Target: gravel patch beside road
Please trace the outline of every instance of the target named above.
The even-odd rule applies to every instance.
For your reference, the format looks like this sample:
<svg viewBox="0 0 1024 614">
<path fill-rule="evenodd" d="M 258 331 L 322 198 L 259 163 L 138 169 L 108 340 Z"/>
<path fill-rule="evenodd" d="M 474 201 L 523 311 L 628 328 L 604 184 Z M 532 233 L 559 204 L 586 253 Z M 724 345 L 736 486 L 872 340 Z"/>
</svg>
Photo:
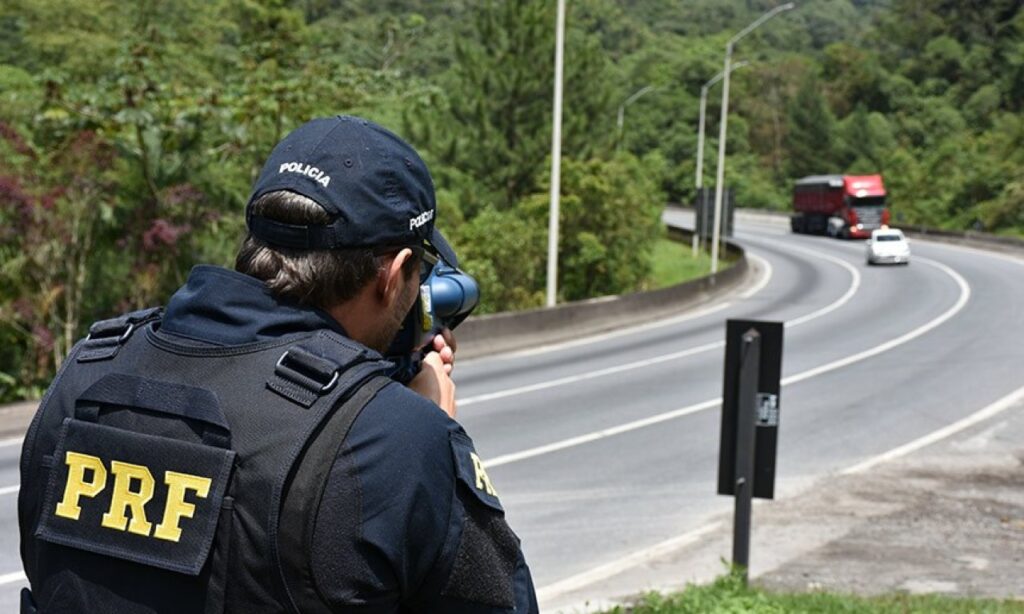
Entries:
<svg viewBox="0 0 1024 614">
<path fill-rule="evenodd" d="M 1024 598 L 1024 407 L 1017 407 L 1008 415 L 961 438 L 932 447 L 901 461 L 878 467 L 868 475 L 848 476 L 814 490 L 783 506 L 762 515 L 761 522 L 788 522 L 781 516 L 787 511 L 800 514 L 798 523 L 843 523 L 847 530 L 791 560 L 758 576 L 757 583 L 768 588 L 783 590 L 819 589 L 866 594 L 900 592 Z"/>
</svg>

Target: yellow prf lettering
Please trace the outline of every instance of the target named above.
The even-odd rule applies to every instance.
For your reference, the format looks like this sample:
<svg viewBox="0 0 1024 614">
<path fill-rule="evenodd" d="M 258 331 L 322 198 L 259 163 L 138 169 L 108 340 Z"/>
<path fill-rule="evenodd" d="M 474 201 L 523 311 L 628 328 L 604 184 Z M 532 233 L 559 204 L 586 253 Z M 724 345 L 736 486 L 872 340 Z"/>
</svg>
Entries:
<svg viewBox="0 0 1024 614">
<path fill-rule="evenodd" d="M 120 530 L 127 530 L 132 533 L 145 536 L 149 535 L 152 525 L 146 518 L 144 505 L 153 497 L 155 480 L 147 467 L 119 461 L 111 461 L 111 472 L 116 476 L 109 511 L 103 515 L 101 523 L 104 527 Z M 132 491 L 130 487 L 132 479 L 139 480 L 139 491 Z M 130 523 L 126 515 L 126 511 L 130 507 L 131 513 Z"/>
<path fill-rule="evenodd" d="M 475 473 L 476 487 L 493 496 L 497 496 L 497 493 L 484 468 L 481 460 L 475 452 L 469 452 L 473 463 Z"/>
<path fill-rule="evenodd" d="M 104 489 L 108 473 L 99 457 L 68 451 L 65 456 L 65 461 L 68 466 L 68 476 L 62 501 L 57 504 L 55 515 L 74 520 L 78 520 L 81 512 L 79 501 L 81 496 L 93 497 Z M 88 468 L 93 471 L 92 481 L 85 481 L 85 472 Z"/>
<path fill-rule="evenodd" d="M 207 498 L 212 481 L 212 479 L 188 474 L 166 471 L 165 476 L 165 482 L 168 487 L 168 492 L 164 515 L 162 521 L 155 530 L 154 537 L 175 542 L 179 542 L 182 532 L 178 525 L 181 518 L 191 518 L 195 511 L 195 505 L 184 501 L 186 490 L 193 490 L 198 498 Z"/>
</svg>

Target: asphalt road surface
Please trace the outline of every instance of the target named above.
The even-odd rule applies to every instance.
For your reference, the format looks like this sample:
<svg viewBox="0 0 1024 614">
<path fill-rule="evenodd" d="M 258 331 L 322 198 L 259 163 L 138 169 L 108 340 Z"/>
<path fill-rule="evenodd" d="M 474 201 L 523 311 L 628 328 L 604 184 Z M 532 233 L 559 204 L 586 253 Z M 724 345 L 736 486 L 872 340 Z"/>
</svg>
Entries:
<svg viewBox="0 0 1024 614">
<path fill-rule="evenodd" d="M 574 346 L 459 364 L 460 416 L 485 459 L 533 570 L 545 612 L 558 608 L 571 590 L 602 598 L 603 580 L 624 569 L 638 554 L 672 546 L 669 540 L 697 533 L 731 508 L 731 499 L 715 495 L 724 328 L 727 317 L 786 321 L 777 487 L 777 497 L 792 496 L 824 478 L 939 430 L 1017 390 L 1024 382 L 1019 360 L 1024 334 L 1024 262 L 983 252 L 917 241 L 910 266 L 867 267 L 862 243 L 792 235 L 781 225 L 740 225 L 737 239 L 748 249 L 763 276 L 770 267 L 768 283 L 738 292 L 708 313 Z"/>
<path fill-rule="evenodd" d="M 628 571 L 634 561 L 696 539 L 731 507 L 731 499 L 715 495 L 725 319 L 742 318 L 786 321 L 776 497 L 796 496 L 831 475 L 864 463 L 951 425 L 1023 387 L 1019 350 L 1024 342 L 1024 259 L 915 240 L 911 266 L 867 267 L 862 243 L 793 235 L 779 224 L 739 224 L 737 238 L 748 250 L 756 271 L 748 285 L 712 304 L 668 320 L 566 344 L 459 363 L 457 370 L 460 419 L 473 436 L 522 543 L 540 594 L 543 611 L 555 611 L 583 593 L 600 600 L 605 580 Z M 0 611 L 16 611 L 17 590 L 25 583 L 19 569 L 16 506 L 18 444 L 0 441 Z M 690 216 L 675 212 L 666 214 L 685 224 Z"/>
</svg>

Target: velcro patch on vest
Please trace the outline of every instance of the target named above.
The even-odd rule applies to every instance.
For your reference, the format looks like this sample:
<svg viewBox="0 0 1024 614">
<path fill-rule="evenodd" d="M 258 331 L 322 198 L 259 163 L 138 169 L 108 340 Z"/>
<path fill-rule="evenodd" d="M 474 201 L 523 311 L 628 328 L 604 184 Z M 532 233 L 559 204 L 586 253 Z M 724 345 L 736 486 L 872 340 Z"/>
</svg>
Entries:
<svg viewBox="0 0 1024 614">
<path fill-rule="evenodd" d="M 83 421 L 65 419 L 50 472 L 43 512 L 35 536 L 50 542 L 190 575 L 198 575 L 210 551 L 235 455 L 233 451 L 174 439 L 141 434 Z"/>
<path fill-rule="evenodd" d="M 467 436 L 457 433 L 452 433 L 450 437 L 452 450 L 459 478 L 478 499 L 487 506 L 504 513 L 497 491 L 486 471 L 483 462 L 476 452 L 472 442 Z"/>
</svg>

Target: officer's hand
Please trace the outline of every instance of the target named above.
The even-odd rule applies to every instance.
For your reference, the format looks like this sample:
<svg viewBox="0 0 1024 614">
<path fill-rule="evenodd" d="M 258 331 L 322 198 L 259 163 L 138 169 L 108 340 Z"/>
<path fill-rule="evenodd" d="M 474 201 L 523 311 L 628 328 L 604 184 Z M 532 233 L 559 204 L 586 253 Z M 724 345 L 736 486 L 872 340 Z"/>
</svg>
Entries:
<svg viewBox="0 0 1024 614">
<path fill-rule="evenodd" d="M 455 384 L 448 375 L 451 365 L 445 365 L 440 352 L 432 351 L 425 356 L 422 362 L 420 371 L 408 384 L 409 388 L 432 401 L 454 419 L 456 415 Z"/>
<path fill-rule="evenodd" d="M 455 351 L 458 346 L 451 330 L 446 327 L 441 333 L 435 336 L 432 342 L 434 351 L 438 352 L 444 366 L 444 370 L 446 374 L 450 375 L 453 371 L 455 359 Z"/>
</svg>

